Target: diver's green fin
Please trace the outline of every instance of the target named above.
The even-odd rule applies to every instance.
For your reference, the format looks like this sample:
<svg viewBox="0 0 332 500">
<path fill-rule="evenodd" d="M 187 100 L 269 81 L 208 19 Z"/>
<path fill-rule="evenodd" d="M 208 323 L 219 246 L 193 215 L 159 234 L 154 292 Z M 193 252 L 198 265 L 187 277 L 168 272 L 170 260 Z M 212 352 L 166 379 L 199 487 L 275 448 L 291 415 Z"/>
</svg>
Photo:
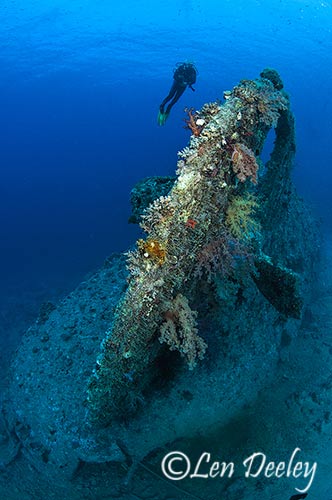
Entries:
<svg viewBox="0 0 332 500">
<path fill-rule="evenodd" d="M 163 126 L 165 123 L 169 115 L 169 113 L 163 113 L 160 111 L 159 110 L 157 121 L 159 126 Z"/>
<path fill-rule="evenodd" d="M 288 317 L 300 319 L 302 306 L 303 304 L 299 292 L 299 283 L 298 276 L 292 271 L 288 269 L 272 263 L 270 258 L 262 254 L 259 258 L 255 259 L 255 266 L 258 272 L 252 276 L 259 290 L 272 305 L 281 313 Z"/>
</svg>

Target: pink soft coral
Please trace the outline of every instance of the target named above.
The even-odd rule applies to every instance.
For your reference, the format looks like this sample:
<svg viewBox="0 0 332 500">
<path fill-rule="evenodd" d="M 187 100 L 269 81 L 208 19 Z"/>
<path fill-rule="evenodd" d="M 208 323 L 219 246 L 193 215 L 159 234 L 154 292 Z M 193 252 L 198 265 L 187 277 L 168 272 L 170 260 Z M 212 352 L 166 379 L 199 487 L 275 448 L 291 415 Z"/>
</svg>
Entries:
<svg viewBox="0 0 332 500">
<path fill-rule="evenodd" d="M 231 156 L 233 170 L 239 180 L 244 183 L 248 177 L 255 185 L 257 182 L 257 177 L 258 165 L 254 153 L 248 148 L 244 144 L 236 143 L 233 149 L 232 158 Z"/>
</svg>

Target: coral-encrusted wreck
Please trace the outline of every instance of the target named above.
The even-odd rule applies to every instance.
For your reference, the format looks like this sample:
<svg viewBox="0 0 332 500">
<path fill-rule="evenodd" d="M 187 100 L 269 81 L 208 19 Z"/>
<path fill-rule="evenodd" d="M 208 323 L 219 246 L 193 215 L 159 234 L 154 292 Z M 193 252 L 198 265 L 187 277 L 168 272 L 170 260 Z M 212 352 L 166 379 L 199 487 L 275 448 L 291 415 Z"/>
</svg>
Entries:
<svg viewBox="0 0 332 500">
<path fill-rule="evenodd" d="M 132 198 L 141 204 L 133 213 L 146 234 L 126 257 L 127 274 L 123 256 L 112 256 L 98 273 L 81 285 L 47 317 L 43 316 L 27 332 L 14 360 L 2 413 L 4 442 L 1 459 L 19 489 L 37 500 L 52 497 L 44 492 L 54 490 L 65 499 L 128 498 L 127 489 L 131 484 L 137 499 L 145 489 L 144 474 L 148 472 L 147 457 L 158 457 L 161 450 L 175 450 L 180 443 L 194 446 L 196 436 L 204 436 L 212 442 L 246 405 L 252 404 L 258 393 L 271 381 L 279 359 L 282 340 L 296 337 L 310 286 L 316 250 L 316 226 L 292 186 L 291 171 L 295 150 L 294 119 L 278 73 L 266 69 L 257 80 L 244 80 L 231 91 L 225 92 L 225 104 L 207 104 L 191 117 L 198 123 L 187 147 L 180 151 L 175 180 L 168 178 L 169 190 L 154 196 L 140 184 L 141 193 L 148 193 L 149 205 L 144 209 L 143 197 L 136 191 Z M 268 133 L 275 127 L 275 143 L 269 161 L 264 165 L 259 157 Z M 151 498 L 170 498 L 166 483 L 164 493 L 158 479 L 152 474 L 148 479 Z M 159 183 L 147 180 L 150 187 Z M 50 475 L 52 479 L 51 489 L 47 479 Z M 136 475 L 135 465 L 142 472 Z"/>
<path fill-rule="evenodd" d="M 264 223 L 266 216 L 265 206 L 272 193 L 267 190 L 278 189 L 278 198 L 284 182 L 274 181 L 274 187 L 267 188 L 272 169 L 277 167 L 272 162 L 259 172 L 259 156 L 268 132 L 272 127 L 277 127 L 277 141 L 283 126 L 292 133 L 293 123 L 287 95 L 274 87 L 271 79 L 263 78 L 255 81 L 243 81 L 231 92 L 227 93 L 226 103 L 222 106 L 217 103 L 205 105 L 199 113 L 189 112 L 192 135 L 189 146 L 179 153 L 177 178 L 168 195 L 159 198 L 148 206 L 142 217 L 141 227 L 149 234 L 144 246 L 141 239 L 136 250 L 129 253 L 128 264 L 130 275 L 128 288 L 116 311 L 114 322 L 105 339 L 89 389 L 89 405 L 93 418 L 106 423 L 114 417 L 132 412 L 140 401 L 143 389 L 150 384 L 154 373 L 150 368 L 163 353 L 157 339 L 168 344 L 172 350 L 178 350 L 192 369 L 205 353 L 207 345 L 197 332 L 195 312 L 191 311 L 188 301 L 200 285 L 201 255 L 212 249 L 205 265 L 218 273 L 216 261 L 220 260 L 220 277 L 227 282 L 242 284 L 252 277 L 258 285 L 266 280 L 255 277 L 263 272 L 264 248 L 267 244 Z M 297 278 L 291 269 L 274 268 L 274 275 L 270 266 L 270 278 L 277 274 L 287 284 L 288 308 L 281 311 L 289 316 L 300 318 L 301 301 L 297 289 Z M 278 175 L 289 179 L 290 171 L 287 162 L 287 172 L 281 163 L 278 167 Z M 286 147 L 294 152 L 293 134 L 289 133 Z M 205 126 L 198 129 L 193 127 L 194 119 Z M 125 373 L 133 373 L 134 383 L 126 377 Z M 277 207 L 278 217 L 282 217 L 283 207 Z M 195 225 L 188 229 L 188 220 L 195 221 Z M 263 289 L 266 297 L 269 293 L 269 284 Z M 281 254 L 276 263 L 284 263 Z M 276 285 L 271 283 L 272 293 Z M 279 306 L 275 299 L 273 305 Z"/>
</svg>

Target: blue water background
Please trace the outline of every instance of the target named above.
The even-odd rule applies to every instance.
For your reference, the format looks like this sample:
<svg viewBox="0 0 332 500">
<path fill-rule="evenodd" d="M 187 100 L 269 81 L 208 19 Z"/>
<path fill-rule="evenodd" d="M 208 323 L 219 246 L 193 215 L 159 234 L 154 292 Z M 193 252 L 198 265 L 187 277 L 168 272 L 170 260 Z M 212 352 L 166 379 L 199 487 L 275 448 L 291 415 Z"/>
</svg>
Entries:
<svg viewBox="0 0 332 500">
<path fill-rule="evenodd" d="M 126 223 L 129 215 L 129 193 L 134 183 L 146 175 L 167 175 L 175 173 L 177 151 L 186 145 L 190 134 L 183 128 L 183 107 L 198 107 L 222 97 L 223 90 L 230 89 L 242 78 L 254 78 L 268 65 L 279 71 L 290 94 L 297 123 L 297 152 L 294 178 L 300 193 L 314 205 L 317 216 L 322 217 L 325 230 L 331 230 L 332 200 L 331 142 L 332 138 L 332 1 L 273 0 L 137 1 L 4 0 L 0 7 L 0 164 L 1 168 L 0 199 L 1 252 L 0 271 L 2 291 L 11 286 L 31 288 L 41 281 L 49 286 L 66 286 L 97 266 L 113 251 L 124 250 L 135 241 L 138 229 Z M 165 127 L 158 127 L 156 121 L 158 106 L 170 88 L 174 64 L 184 60 L 194 61 L 199 71 L 195 93 L 188 90 L 174 108 Z"/>
</svg>

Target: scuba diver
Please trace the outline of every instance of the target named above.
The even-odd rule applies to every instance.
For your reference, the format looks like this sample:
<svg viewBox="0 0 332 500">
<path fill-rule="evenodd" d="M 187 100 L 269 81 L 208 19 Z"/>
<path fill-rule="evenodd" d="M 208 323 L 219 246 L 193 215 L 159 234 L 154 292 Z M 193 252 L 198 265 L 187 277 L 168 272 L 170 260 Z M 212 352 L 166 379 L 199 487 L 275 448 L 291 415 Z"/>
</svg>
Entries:
<svg viewBox="0 0 332 500">
<path fill-rule="evenodd" d="M 192 86 L 196 81 L 197 71 L 193 63 L 187 62 L 183 63 L 178 63 L 175 68 L 173 78 L 174 80 L 171 88 L 169 93 L 160 105 L 159 109 L 158 118 L 158 123 L 160 126 L 164 125 L 169 115 L 170 111 L 172 107 L 179 99 L 184 92 L 187 87 L 188 86 L 192 91 L 196 91 Z M 165 106 L 168 101 L 170 101 L 165 111 Z"/>
</svg>

